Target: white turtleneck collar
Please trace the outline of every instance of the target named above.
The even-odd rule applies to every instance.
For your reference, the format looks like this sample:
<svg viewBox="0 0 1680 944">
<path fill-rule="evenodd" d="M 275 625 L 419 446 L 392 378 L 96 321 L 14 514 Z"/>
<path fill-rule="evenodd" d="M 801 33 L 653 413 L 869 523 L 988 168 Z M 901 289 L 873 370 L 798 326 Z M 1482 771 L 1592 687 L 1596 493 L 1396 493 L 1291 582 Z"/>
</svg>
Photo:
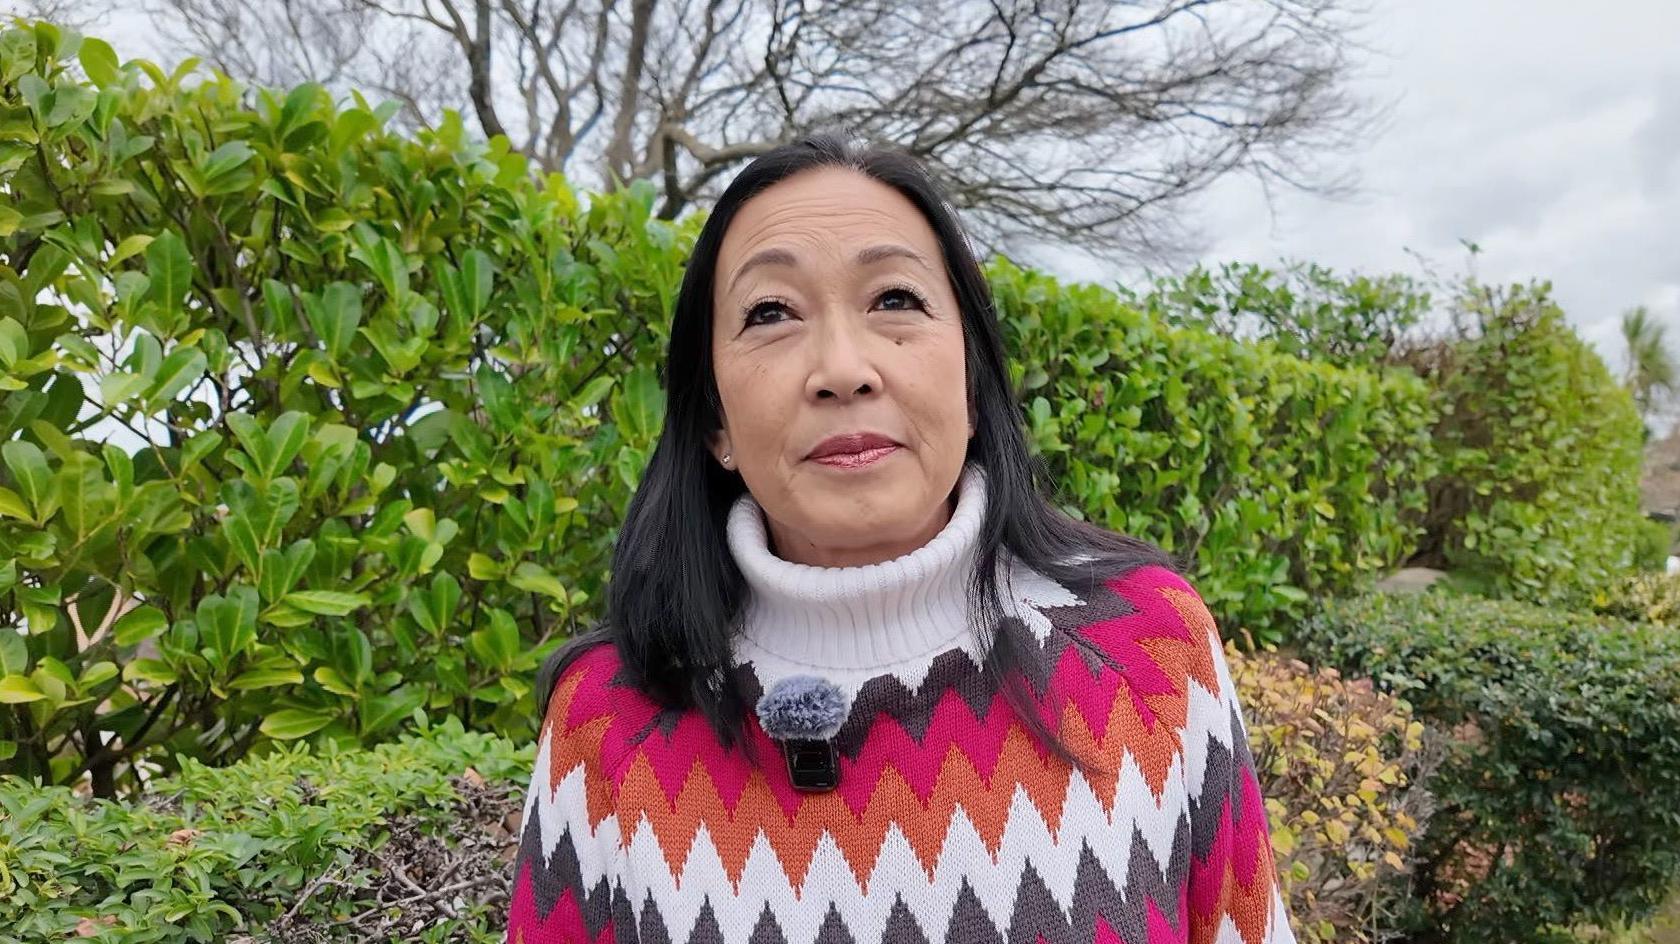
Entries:
<svg viewBox="0 0 1680 944">
<path fill-rule="evenodd" d="M 755 662 L 773 676 L 808 670 L 850 682 L 889 671 L 917 675 L 916 666 L 957 645 L 974 652 L 967 597 L 987 495 L 984 469 L 969 461 L 958 478 L 956 506 L 943 529 L 925 545 L 897 558 L 869 565 L 840 567 L 815 566 L 786 561 L 770 552 L 764 512 L 748 492 L 738 497 L 725 523 L 728 543 L 750 591 L 737 657 Z"/>
</svg>

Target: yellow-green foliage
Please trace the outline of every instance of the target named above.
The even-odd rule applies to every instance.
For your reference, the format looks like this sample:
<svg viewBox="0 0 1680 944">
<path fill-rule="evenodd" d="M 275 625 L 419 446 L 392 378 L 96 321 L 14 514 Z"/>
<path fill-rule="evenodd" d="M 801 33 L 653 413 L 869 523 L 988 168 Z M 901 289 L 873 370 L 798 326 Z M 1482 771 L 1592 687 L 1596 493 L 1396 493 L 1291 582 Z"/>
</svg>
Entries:
<svg viewBox="0 0 1680 944">
<path fill-rule="evenodd" d="M 1266 799 L 1278 869 L 1298 934 L 1305 942 L 1363 942 L 1380 940 L 1389 904 L 1405 891 L 1404 871 L 1431 804 L 1425 783 L 1438 755 L 1407 702 L 1375 691 L 1369 679 L 1344 679 L 1333 668 L 1312 669 L 1300 661 L 1265 652 L 1245 656 L 1228 644 L 1228 656 L 1248 724 L 1250 742 Z"/>
<path fill-rule="evenodd" d="M 1625 576 L 1611 585 L 1609 589 L 1595 594 L 1594 607 L 1598 612 L 1636 622 L 1649 623 L 1680 630 L 1680 576 L 1646 572 Z"/>
</svg>

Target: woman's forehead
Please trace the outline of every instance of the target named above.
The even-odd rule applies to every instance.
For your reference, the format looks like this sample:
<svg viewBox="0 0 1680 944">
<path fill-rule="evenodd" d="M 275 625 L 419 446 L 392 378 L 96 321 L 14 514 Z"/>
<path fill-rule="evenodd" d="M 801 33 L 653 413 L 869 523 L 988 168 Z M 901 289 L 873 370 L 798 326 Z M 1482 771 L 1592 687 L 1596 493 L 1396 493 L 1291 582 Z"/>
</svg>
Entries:
<svg viewBox="0 0 1680 944">
<path fill-rule="evenodd" d="M 769 249 L 788 250 L 797 261 L 809 261 L 804 256 L 844 250 L 844 259 L 850 263 L 858 250 L 879 244 L 905 246 L 926 259 L 938 259 L 939 247 L 931 227 L 913 203 L 895 189 L 860 172 L 845 168 L 822 168 L 797 174 L 767 188 L 743 204 L 729 224 L 719 251 L 717 276 L 719 288 L 730 286 L 737 269 Z"/>
</svg>

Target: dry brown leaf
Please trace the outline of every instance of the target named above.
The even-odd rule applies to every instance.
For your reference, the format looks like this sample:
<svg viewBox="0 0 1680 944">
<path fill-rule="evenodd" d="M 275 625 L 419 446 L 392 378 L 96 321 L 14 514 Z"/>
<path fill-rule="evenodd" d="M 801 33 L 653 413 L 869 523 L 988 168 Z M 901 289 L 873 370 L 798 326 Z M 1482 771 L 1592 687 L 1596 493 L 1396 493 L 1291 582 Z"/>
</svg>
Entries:
<svg viewBox="0 0 1680 944">
<path fill-rule="evenodd" d="M 107 915 L 97 918 L 83 917 L 76 926 L 74 932 L 77 937 L 85 938 L 94 937 L 100 933 L 100 925 L 111 926 L 116 923 L 116 915 Z"/>
</svg>

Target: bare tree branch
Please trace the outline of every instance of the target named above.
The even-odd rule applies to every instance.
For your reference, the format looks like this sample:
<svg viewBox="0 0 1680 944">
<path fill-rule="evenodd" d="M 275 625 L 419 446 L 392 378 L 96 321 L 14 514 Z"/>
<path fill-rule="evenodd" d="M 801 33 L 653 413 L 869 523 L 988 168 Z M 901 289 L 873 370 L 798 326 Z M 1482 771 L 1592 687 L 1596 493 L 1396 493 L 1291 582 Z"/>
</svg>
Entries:
<svg viewBox="0 0 1680 944">
<path fill-rule="evenodd" d="M 969 0 L 481 0 L 389 0 L 142 0 L 184 50 L 205 55 L 230 74 L 276 86 L 313 78 L 337 89 L 368 88 L 402 101 L 407 122 L 433 124 L 447 107 L 466 110 L 485 135 L 505 134 L 542 169 L 565 171 L 587 187 L 647 176 L 661 182 L 661 215 L 669 219 L 715 198 L 729 171 L 769 148 L 820 127 L 838 127 L 866 140 L 903 147 L 926 162 L 962 208 L 979 244 L 998 252 L 1031 243 L 1062 242 L 1114 261 L 1171 257 L 1194 244 L 1183 201 L 1228 174 L 1250 174 L 1263 186 L 1340 192 L 1350 181 L 1328 172 L 1325 158 L 1359 140 L 1384 114 L 1347 91 L 1365 11 L 1352 0 Z"/>
</svg>

